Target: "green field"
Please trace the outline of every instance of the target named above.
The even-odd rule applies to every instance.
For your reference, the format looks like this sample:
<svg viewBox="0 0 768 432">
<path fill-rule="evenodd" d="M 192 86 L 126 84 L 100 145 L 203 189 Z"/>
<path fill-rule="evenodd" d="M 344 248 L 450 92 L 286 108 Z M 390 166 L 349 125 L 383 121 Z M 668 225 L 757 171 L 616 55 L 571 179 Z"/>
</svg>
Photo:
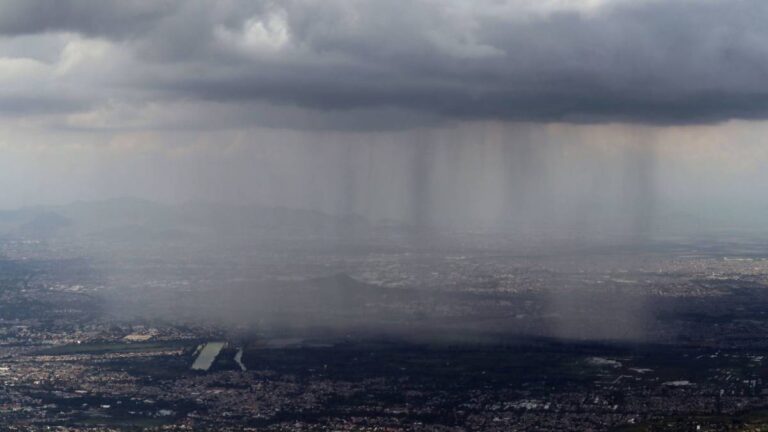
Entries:
<svg viewBox="0 0 768 432">
<path fill-rule="evenodd" d="M 64 355 L 87 354 L 125 353 L 136 352 L 140 352 L 163 351 L 163 350 L 184 348 L 194 346 L 196 342 L 188 341 L 159 341 L 157 342 L 149 342 L 127 343 L 122 342 L 116 343 L 76 344 L 71 344 L 52 347 L 34 352 L 33 355 Z"/>
</svg>

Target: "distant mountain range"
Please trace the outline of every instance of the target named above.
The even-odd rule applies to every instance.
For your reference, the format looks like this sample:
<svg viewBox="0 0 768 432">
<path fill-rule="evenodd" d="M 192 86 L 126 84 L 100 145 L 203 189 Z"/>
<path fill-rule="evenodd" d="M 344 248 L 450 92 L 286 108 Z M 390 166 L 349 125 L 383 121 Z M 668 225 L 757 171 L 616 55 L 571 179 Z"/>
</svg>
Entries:
<svg viewBox="0 0 768 432">
<path fill-rule="evenodd" d="M 334 216 L 317 211 L 307 210 L 198 202 L 179 205 L 169 205 L 136 198 L 122 198 L 99 201 L 81 201 L 66 205 L 28 207 L 15 210 L 0 211 L 0 235 L 11 237 L 38 238 L 42 239 L 60 236 L 85 236 L 106 240 L 174 240 L 214 236 L 234 237 L 251 236 L 281 237 L 330 236 L 362 232 L 372 227 L 367 220 L 359 216 Z"/>
<path fill-rule="evenodd" d="M 339 216 L 312 210 L 205 202 L 190 202 L 177 205 L 165 204 L 137 198 L 118 198 L 98 201 L 80 201 L 64 205 L 34 206 L 11 210 L 0 210 L 0 237 L 32 239 L 75 238 L 117 243 L 177 242 L 206 240 L 235 242 L 259 239 L 362 239 L 382 233 L 389 235 L 417 237 L 426 232 L 452 233 L 465 231 L 450 229 L 415 227 L 399 221 L 390 220 L 373 222 L 359 215 Z M 755 214 L 755 220 L 728 224 L 729 218 L 669 211 L 655 218 L 656 227 L 648 234 L 665 238 L 695 235 L 699 237 L 704 233 L 765 233 L 765 226 L 758 223 L 761 217 Z M 557 239 L 585 238 L 584 240 L 619 237 L 630 234 L 629 241 L 638 241 L 637 237 L 606 222 L 601 230 L 595 232 L 571 226 L 552 226 L 545 230 L 541 227 L 514 226 L 498 228 L 501 234 L 525 234 L 521 238 L 541 236 Z M 483 232 L 466 229 L 467 233 Z"/>
</svg>

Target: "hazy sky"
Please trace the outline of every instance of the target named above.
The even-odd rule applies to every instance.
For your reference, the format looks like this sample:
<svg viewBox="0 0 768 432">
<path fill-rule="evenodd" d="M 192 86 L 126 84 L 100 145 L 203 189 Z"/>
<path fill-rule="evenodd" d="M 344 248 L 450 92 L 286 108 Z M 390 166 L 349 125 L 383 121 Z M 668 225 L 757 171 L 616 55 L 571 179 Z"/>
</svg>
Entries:
<svg viewBox="0 0 768 432">
<path fill-rule="evenodd" d="M 573 206 L 599 203 L 687 201 L 700 205 L 768 207 L 759 191 L 766 185 L 768 93 L 768 5 L 764 0 L 309 0 L 260 1 L 134 0 L 0 0 L 0 207 L 134 194 L 159 200 L 218 199 L 349 211 L 386 217 L 405 217 L 427 197 L 432 211 L 457 211 L 446 203 L 465 196 L 462 207 L 475 206 L 479 219 L 503 218 L 510 188 L 518 198 Z"/>
</svg>

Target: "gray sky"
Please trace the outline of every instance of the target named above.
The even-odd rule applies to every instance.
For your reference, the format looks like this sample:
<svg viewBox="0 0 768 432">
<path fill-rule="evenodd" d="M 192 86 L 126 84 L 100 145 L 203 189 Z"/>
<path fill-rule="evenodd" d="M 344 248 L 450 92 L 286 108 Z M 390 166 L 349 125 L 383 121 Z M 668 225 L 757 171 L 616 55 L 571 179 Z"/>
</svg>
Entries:
<svg viewBox="0 0 768 432">
<path fill-rule="evenodd" d="M 459 212 L 448 204 L 460 193 L 462 205 L 476 209 L 475 219 L 492 220 L 503 217 L 511 189 L 537 205 L 585 206 L 583 202 L 646 202 L 636 194 L 653 194 L 655 200 L 763 205 L 753 185 L 768 184 L 759 167 L 768 160 L 764 150 L 768 99 L 768 4 L 763 0 L 294 0 L 276 1 L 120 0 L 0 0 L 0 207 L 135 194 L 165 201 L 212 198 L 400 217 L 413 213 L 414 201 L 429 197 L 432 212 Z M 619 187 L 633 182 L 654 184 Z"/>
</svg>

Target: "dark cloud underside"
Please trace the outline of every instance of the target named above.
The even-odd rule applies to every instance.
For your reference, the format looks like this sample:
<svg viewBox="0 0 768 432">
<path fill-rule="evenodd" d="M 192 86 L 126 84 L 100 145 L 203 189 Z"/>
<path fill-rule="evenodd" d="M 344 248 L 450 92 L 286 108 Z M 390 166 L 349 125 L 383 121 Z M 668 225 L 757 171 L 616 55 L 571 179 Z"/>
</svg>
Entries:
<svg viewBox="0 0 768 432">
<path fill-rule="evenodd" d="M 268 104 L 311 110 L 340 112 L 393 109 L 446 118 L 586 122 L 621 121 L 647 123 L 688 123 L 713 122 L 736 118 L 756 119 L 768 117 L 768 4 L 763 0 L 736 0 L 606 1 L 598 5 L 578 7 L 532 2 L 397 0 L 251 2 L 247 1 L 132 1 L 22 0 L 0 2 L 0 34 L 10 36 L 67 31 L 109 40 L 130 58 L 130 65 L 101 79 L 91 98 L 159 103 L 172 100 L 212 101 L 233 104 L 245 110 Z"/>
</svg>

